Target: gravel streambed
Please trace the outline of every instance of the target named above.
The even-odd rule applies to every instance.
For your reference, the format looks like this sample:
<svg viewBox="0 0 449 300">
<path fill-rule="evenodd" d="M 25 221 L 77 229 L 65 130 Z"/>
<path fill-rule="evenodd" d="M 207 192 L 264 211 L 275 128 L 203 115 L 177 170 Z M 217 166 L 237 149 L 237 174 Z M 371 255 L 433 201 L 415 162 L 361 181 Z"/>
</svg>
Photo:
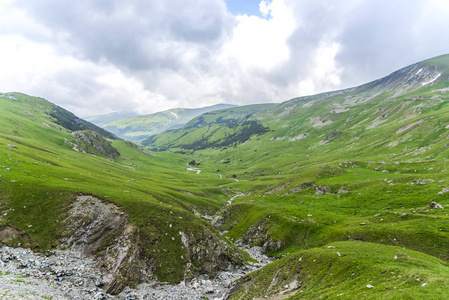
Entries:
<svg viewBox="0 0 449 300">
<path fill-rule="evenodd" d="M 126 288 L 121 294 L 113 296 L 107 294 L 101 289 L 103 285 L 101 273 L 94 268 L 94 264 L 92 260 L 82 257 L 79 252 L 69 251 L 52 251 L 46 254 L 34 253 L 28 249 L 4 247 L 0 248 L 0 299 L 121 299 L 125 300 L 146 299 L 205 299 L 225 299 L 230 289 L 236 280 L 246 274 L 256 270 L 273 261 L 262 253 L 262 247 L 252 247 L 242 246 L 243 250 L 247 251 L 257 262 L 241 267 L 234 267 L 220 273 L 211 280 L 207 275 L 203 275 L 190 281 L 174 285 L 160 283 L 142 284 L 136 289 Z"/>
</svg>

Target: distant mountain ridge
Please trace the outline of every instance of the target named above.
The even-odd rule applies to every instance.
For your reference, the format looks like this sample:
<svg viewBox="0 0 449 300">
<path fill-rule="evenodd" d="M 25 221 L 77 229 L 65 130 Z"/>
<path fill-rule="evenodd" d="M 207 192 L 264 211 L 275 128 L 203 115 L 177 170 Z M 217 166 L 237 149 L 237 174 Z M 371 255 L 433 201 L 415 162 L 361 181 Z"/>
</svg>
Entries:
<svg viewBox="0 0 449 300">
<path fill-rule="evenodd" d="M 137 116 L 138 116 L 138 114 L 134 112 L 112 112 L 112 113 L 100 115 L 85 117 L 83 119 L 94 124 L 98 126 L 121 119 Z"/>
<path fill-rule="evenodd" d="M 221 142 L 241 132 L 243 123 L 256 122 L 262 130 L 250 131 L 255 134 L 259 134 L 261 140 L 284 140 L 291 143 L 300 140 L 302 144 L 306 143 L 311 149 L 320 148 L 338 141 L 351 141 L 351 147 L 360 142 L 366 138 L 374 136 L 372 129 L 391 127 L 388 132 L 395 132 L 404 126 L 424 128 L 417 124 L 437 122 L 435 118 L 429 114 L 432 107 L 442 107 L 447 97 L 449 77 L 449 55 L 444 55 L 405 67 L 382 78 L 357 87 L 309 96 L 295 98 L 273 106 L 257 110 L 244 117 L 232 114 L 232 110 L 222 111 L 221 117 L 229 118 L 226 124 L 221 119 L 211 117 L 211 113 L 200 117 L 210 116 L 202 120 L 201 126 L 192 126 L 192 122 L 199 122 L 198 117 L 181 129 L 157 135 L 141 143 L 149 149 L 155 150 L 176 149 L 195 150 L 218 147 L 216 145 L 228 146 Z M 247 141 L 251 138 L 247 135 L 244 139 L 234 140 L 240 143 Z M 397 136 L 392 135 L 390 143 L 395 144 Z M 229 125 L 232 118 L 234 119 L 232 127 Z M 238 109 L 245 110 L 245 105 Z M 206 126 L 211 131 L 205 132 Z M 438 131 L 436 124 L 434 130 Z"/>
<path fill-rule="evenodd" d="M 179 108 L 172 109 L 147 115 L 143 115 L 120 118 L 112 121 L 99 124 L 104 129 L 113 133 L 122 138 L 132 141 L 137 142 L 170 129 L 180 128 L 199 115 L 212 111 L 234 107 L 236 105 L 222 104 L 218 104 L 216 105 L 193 109 Z M 116 114 L 108 116 L 114 118 L 120 116 Z M 92 120 L 92 118 L 87 119 Z"/>
<path fill-rule="evenodd" d="M 259 121 L 251 118 L 257 112 L 276 107 L 279 104 L 256 104 L 213 111 L 203 114 L 193 119 L 182 128 L 165 132 L 151 137 L 142 141 L 141 144 L 155 151 L 167 150 L 172 147 L 178 147 L 191 150 L 197 150 L 212 147 L 225 147 L 243 142 L 249 139 L 253 134 L 262 134 L 267 132 L 268 128 L 261 125 Z"/>
</svg>

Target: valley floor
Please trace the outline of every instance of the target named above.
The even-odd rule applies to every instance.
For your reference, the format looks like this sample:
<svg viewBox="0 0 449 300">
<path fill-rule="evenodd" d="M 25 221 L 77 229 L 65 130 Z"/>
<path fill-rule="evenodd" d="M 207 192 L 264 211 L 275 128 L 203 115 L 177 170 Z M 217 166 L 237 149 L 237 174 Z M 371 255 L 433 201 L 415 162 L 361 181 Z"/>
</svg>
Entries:
<svg viewBox="0 0 449 300">
<path fill-rule="evenodd" d="M 84 257 L 80 253 L 72 251 L 53 251 L 45 255 L 41 253 L 34 253 L 29 249 L 5 247 L 0 248 L 0 299 L 121 299 L 125 300 L 138 299 L 206 299 L 225 299 L 234 282 L 243 276 L 260 268 L 273 261 L 273 260 L 262 254 L 262 249 L 258 246 L 250 248 L 246 246 L 242 248 L 258 262 L 246 266 L 233 268 L 220 273 L 212 280 L 206 275 L 201 276 L 197 279 L 175 285 L 161 283 L 141 284 L 135 289 L 127 288 L 118 295 L 113 296 L 105 293 L 101 288 L 103 284 L 100 271 L 94 269 L 94 262 Z"/>
</svg>

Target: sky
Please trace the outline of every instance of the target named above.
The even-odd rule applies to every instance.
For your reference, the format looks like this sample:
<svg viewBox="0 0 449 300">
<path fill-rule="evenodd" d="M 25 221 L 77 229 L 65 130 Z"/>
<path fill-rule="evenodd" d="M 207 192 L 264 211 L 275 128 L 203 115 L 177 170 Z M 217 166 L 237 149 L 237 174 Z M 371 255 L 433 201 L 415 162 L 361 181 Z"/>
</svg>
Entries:
<svg viewBox="0 0 449 300">
<path fill-rule="evenodd" d="M 130 111 L 146 114 L 178 107 L 192 108 L 224 103 L 239 105 L 285 101 L 295 97 L 352 87 L 383 77 L 400 68 L 436 56 L 449 53 L 449 1 L 445 0 L 189 0 L 57 0 L 0 0 L 0 92 L 21 92 L 34 96 L 42 97 L 83 117 L 119 111 Z"/>
</svg>

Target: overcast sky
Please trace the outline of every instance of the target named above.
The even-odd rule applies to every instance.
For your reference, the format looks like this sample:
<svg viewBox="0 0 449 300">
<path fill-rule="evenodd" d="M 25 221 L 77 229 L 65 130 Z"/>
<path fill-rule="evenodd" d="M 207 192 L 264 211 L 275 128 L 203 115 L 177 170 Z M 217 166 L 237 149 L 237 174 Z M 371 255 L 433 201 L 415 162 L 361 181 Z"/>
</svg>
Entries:
<svg viewBox="0 0 449 300">
<path fill-rule="evenodd" d="M 281 102 L 295 97 L 359 85 L 387 75 L 397 69 L 428 58 L 449 53 L 449 0 L 179 0 L 0 0 L 0 92 L 21 92 L 44 98 L 81 116 L 86 116 L 119 111 L 133 111 L 144 114 L 177 107 L 198 107 L 220 103 L 241 105 L 268 102 Z"/>
</svg>

